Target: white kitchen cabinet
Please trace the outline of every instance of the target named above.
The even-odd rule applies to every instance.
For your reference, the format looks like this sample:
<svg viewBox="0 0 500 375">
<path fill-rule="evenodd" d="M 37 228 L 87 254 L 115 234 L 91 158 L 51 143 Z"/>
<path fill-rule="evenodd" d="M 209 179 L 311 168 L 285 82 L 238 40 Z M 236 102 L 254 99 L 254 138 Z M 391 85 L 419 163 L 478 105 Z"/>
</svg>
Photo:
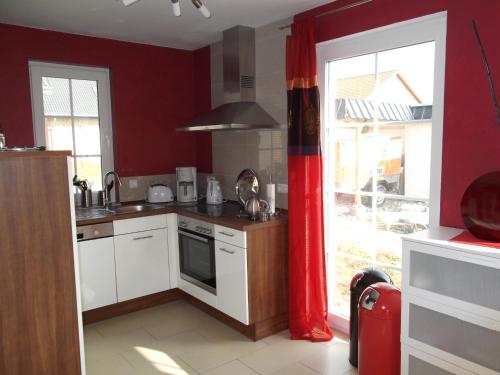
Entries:
<svg viewBox="0 0 500 375">
<path fill-rule="evenodd" d="M 82 301 L 82 310 L 85 311 L 117 303 L 116 278 L 115 269 L 114 246 L 113 237 L 78 242 L 79 260 L 80 282 Z"/>
<path fill-rule="evenodd" d="M 159 229 L 167 227 L 167 217 L 166 213 L 161 215 L 156 215 L 134 218 L 121 220 L 117 220 L 113 222 L 114 234 L 115 236 L 125 234 L 132 233 L 149 230 Z"/>
<path fill-rule="evenodd" d="M 233 245 L 240 247 L 245 248 L 247 247 L 246 240 L 246 232 L 223 226 L 216 225 L 214 226 L 215 236 L 215 240 L 221 241 Z"/>
<path fill-rule="evenodd" d="M 174 214 L 167 214 L 167 221 L 168 243 L 169 260 L 170 276 L 170 288 L 175 288 L 179 287 L 179 249 L 177 227 L 178 229 L 177 220 L 177 214 L 173 213 Z"/>
<path fill-rule="evenodd" d="M 138 232 L 114 236 L 116 267 L 117 293 L 119 302 L 155 293 L 170 289 L 170 279 L 167 236 L 167 228 Z"/>
<path fill-rule="evenodd" d="M 248 299 L 247 256 L 246 249 L 219 241 L 215 241 L 216 278 L 217 288 L 217 308 L 224 313 L 245 324 L 249 325 Z"/>
</svg>

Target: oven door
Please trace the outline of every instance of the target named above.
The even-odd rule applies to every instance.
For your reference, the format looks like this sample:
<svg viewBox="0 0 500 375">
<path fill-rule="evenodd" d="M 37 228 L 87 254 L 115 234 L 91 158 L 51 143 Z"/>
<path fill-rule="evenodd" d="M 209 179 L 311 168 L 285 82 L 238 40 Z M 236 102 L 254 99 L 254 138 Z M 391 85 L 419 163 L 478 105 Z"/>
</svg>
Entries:
<svg viewBox="0 0 500 375">
<path fill-rule="evenodd" d="M 179 251 L 180 277 L 185 280 L 215 295 L 216 293 L 215 246 L 213 238 L 206 236 L 184 229 L 178 228 L 179 242 Z"/>
</svg>

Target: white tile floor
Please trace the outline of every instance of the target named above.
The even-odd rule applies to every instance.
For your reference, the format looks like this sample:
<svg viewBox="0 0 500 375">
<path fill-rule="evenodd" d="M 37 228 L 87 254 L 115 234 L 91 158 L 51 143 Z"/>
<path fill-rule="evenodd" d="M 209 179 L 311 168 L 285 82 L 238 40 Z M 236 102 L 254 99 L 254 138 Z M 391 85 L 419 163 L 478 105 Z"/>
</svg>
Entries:
<svg viewBox="0 0 500 375">
<path fill-rule="evenodd" d="M 284 331 L 256 342 L 250 340 L 184 301 L 178 301 L 157 307 L 93 324 L 85 326 L 85 343 L 87 375 L 143 375 L 166 374 L 176 375 L 195 374 L 220 375 L 274 374 L 289 375 L 311 375 L 316 374 L 333 375 L 358 374 L 348 363 L 348 344 L 344 336 L 337 334 L 333 341 L 326 343 L 312 343 L 305 341 L 293 341 L 288 339 L 288 331 Z"/>
</svg>

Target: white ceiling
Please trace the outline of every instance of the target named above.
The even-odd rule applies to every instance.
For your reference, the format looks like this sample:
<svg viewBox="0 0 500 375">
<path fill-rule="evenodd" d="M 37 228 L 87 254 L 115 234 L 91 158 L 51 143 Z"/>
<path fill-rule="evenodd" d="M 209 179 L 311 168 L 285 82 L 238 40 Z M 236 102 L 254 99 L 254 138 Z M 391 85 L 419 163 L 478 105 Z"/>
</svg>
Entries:
<svg viewBox="0 0 500 375">
<path fill-rule="evenodd" d="M 126 8 L 119 0 L 0 0 L 0 22 L 5 23 L 99 37 L 184 49 L 196 49 L 222 39 L 222 31 L 236 25 L 257 27 L 287 18 L 308 9 L 331 2 L 333 0 L 203 0 L 213 14 L 210 19 L 205 19 L 193 5 L 190 0 L 180 0 L 182 11 L 182 17 L 173 16 L 170 0 L 142 0 Z"/>
</svg>

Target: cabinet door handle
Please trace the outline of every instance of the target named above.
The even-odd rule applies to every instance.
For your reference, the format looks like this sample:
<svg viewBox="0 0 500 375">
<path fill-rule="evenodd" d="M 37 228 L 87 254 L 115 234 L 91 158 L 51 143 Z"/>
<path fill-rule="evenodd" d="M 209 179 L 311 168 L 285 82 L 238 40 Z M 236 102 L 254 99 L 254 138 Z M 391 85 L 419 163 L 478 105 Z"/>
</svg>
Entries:
<svg viewBox="0 0 500 375">
<path fill-rule="evenodd" d="M 219 248 L 219 250 L 225 252 L 229 254 L 234 254 L 235 252 L 236 251 L 230 250 L 228 250 L 224 248 Z"/>
<path fill-rule="evenodd" d="M 149 236 L 145 236 L 137 237 L 133 238 L 134 241 L 147 239 L 152 238 L 153 238 L 153 235 L 147 235 Z"/>
<path fill-rule="evenodd" d="M 230 233 L 222 232 L 217 232 L 220 234 L 230 237 L 234 237 L 234 234 Z"/>
</svg>

